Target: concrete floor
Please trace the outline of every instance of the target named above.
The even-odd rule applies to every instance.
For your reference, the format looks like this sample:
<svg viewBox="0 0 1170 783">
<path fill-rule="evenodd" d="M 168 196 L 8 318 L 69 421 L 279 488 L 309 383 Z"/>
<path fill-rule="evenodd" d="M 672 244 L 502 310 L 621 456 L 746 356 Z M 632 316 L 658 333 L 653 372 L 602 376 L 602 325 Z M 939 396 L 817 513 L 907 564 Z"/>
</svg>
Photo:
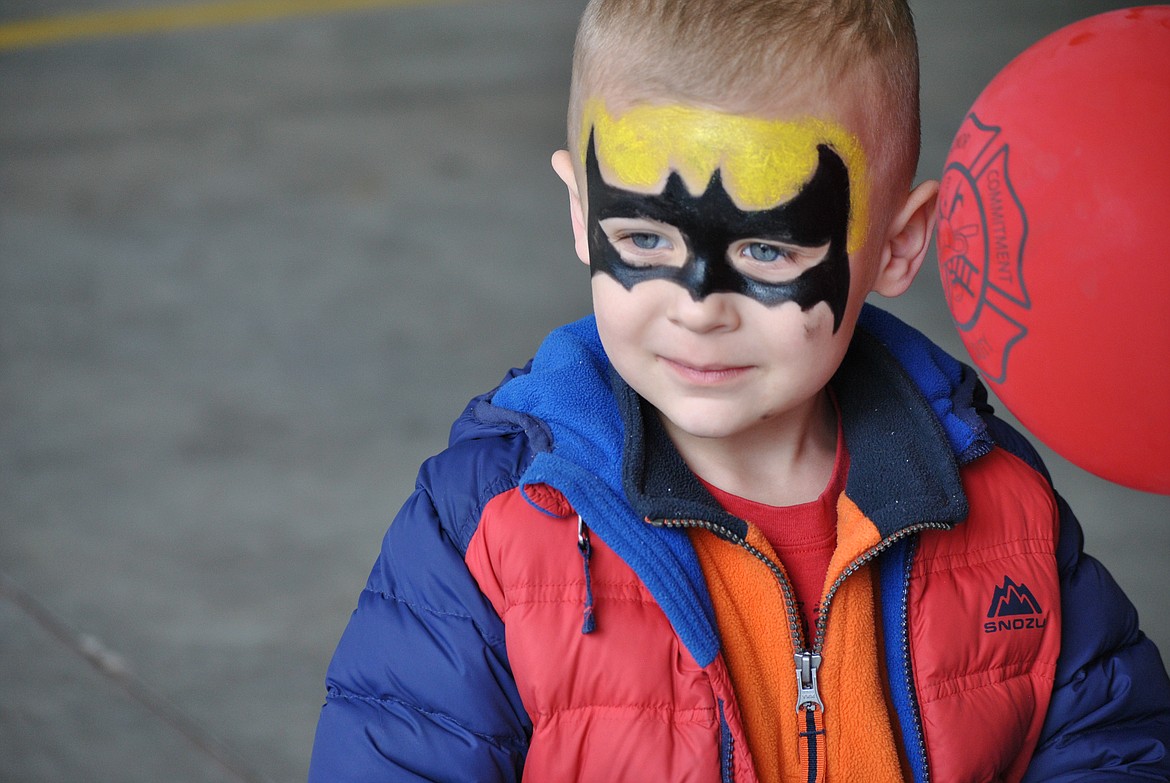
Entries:
<svg viewBox="0 0 1170 783">
<path fill-rule="evenodd" d="M 372 7 L 237 24 L 129 36 L 105 34 L 0 50 L 0 781 L 292 781 L 304 778 L 327 663 L 389 520 L 411 487 L 418 462 L 442 447 L 449 423 L 469 397 L 527 358 L 549 327 L 587 312 L 587 274 L 571 253 L 563 196 L 546 158 L 561 143 L 569 49 L 580 0 L 387 3 Z M 1029 43 L 1071 21 L 1123 3 L 918 0 L 926 113 L 923 176 L 937 176 L 961 116 L 988 79 Z M 1058 485 L 1082 515 L 1090 545 L 1134 598 L 1150 636 L 1170 650 L 1170 500 L 1109 485 L 1050 455 Z M 932 269 L 894 309 L 953 350 L 961 352 Z M 0 34 L 22 20 L 104 7 L 151 8 L 151 1 L 7 0 L 0 8 Z"/>
</svg>

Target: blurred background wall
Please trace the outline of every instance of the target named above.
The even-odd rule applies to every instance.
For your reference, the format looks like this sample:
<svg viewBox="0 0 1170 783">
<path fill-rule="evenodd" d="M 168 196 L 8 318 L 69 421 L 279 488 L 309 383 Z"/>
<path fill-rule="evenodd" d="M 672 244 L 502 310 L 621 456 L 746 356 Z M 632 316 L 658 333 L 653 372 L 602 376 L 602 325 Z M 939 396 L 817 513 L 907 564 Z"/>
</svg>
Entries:
<svg viewBox="0 0 1170 783">
<path fill-rule="evenodd" d="M 572 255 L 562 189 L 546 162 L 561 142 L 570 48 L 580 0 L 464 2 L 247 0 L 165 4 L 151 0 L 6 0 L 0 4 L 0 781 L 292 781 L 304 778 L 327 663 L 391 517 L 409 492 L 419 461 L 439 450 L 465 401 L 526 360 L 550 327 L 588 312 L 587 271 Z M 1015 53 L 1069 21 L 1122 5 L 1091 0 L 919 0 L 925 133 L 922 177 L 938 177 L 951 138 L 978 91 Z M 1169 648 L 1170 501 L 1102 482 L 1048 453 L 1058 484 L 1083 517 L 1089 545 L 1134 597 L 1150 635 Z M 891 308 L 955 352 L 964 355 L 949 320 L 932 258 L 914 290 Z"/>
</svg>

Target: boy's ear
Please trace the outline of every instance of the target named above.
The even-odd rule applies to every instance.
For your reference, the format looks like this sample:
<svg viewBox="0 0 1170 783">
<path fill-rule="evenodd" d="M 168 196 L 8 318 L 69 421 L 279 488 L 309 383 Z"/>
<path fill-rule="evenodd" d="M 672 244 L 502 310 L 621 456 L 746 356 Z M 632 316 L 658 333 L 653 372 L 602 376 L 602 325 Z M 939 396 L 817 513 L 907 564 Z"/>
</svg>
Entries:
<svg viewBox="0 0 1170 783">
<path fill-rule="evenodd" d="M 587 234 L 585 227 L 585 215 L 571 155 L 567 150 L 558 150 L 553 154 L 551 162 L 553 169 L 566 186 L 568 191 L 571 223 L 574 236 L 574 243 L 576 254 L 582 262 L 588 265 L 589 261 Z"/>
<path fill-rule="evenodd" d="M 927 180 L 913 189 L 903 207 L 891 222 L 882 254 L 878 275 L 873 287 L 874 291 L 887 297 L 897 297 L 907 290 L 921 268 L 928 251 L 937 218 L 936 209 L 939 181 Z"/>
</svg>

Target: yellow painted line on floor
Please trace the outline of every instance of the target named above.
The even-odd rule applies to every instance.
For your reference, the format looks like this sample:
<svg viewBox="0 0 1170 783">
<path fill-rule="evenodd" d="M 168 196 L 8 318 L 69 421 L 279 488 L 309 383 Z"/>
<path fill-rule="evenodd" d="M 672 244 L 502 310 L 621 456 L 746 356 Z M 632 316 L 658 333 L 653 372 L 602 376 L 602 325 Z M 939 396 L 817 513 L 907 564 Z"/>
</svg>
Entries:
<svg viewBox="0 0 1170 783">
<path fill-rule="evenodd" d="M 321 15 L 342 11 L 435 4 L 435 0 L 225 0 L 221 1 L 155 7 L 101 11 L 55 16 L 0 24 L 0 51 L 37 47 L 83 39 L 136 35 L 260 22 L 296 16 Z"/>
</svg>

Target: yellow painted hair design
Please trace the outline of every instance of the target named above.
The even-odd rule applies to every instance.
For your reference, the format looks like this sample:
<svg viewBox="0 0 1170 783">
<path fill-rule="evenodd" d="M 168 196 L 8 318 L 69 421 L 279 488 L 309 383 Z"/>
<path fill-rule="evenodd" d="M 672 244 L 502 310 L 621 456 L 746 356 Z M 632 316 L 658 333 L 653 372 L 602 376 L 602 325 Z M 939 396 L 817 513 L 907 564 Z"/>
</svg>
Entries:
<svg viewBox="0 0 1170 783">
<path fill-rule="evenodd" d="M 792 121 L 769 120 L 682 105 L 639 105 L 616 117 L 610 115 L 602 100 L 594 98 L 585 104 L 579 149 L 583 160 L 592 131 L 599 161 L 621 184 L 640 190 L 662 185 L 671 171 L 677 171 L 692 194 L 702 192 L 718 169 L 725 189 L 740 208 L 751 212 L 770 208 L 790 200 L 812 177 L 818 162 L 817 146 L 825 143 L 839 155 L 848 169 L 850 185 L 850 220 L 847 251 L 854 252 L 864 243 L 868 217 L 868 186 L 866 159 L 859 140 L 838 124 L 815 117 Z"/>
</svg>

